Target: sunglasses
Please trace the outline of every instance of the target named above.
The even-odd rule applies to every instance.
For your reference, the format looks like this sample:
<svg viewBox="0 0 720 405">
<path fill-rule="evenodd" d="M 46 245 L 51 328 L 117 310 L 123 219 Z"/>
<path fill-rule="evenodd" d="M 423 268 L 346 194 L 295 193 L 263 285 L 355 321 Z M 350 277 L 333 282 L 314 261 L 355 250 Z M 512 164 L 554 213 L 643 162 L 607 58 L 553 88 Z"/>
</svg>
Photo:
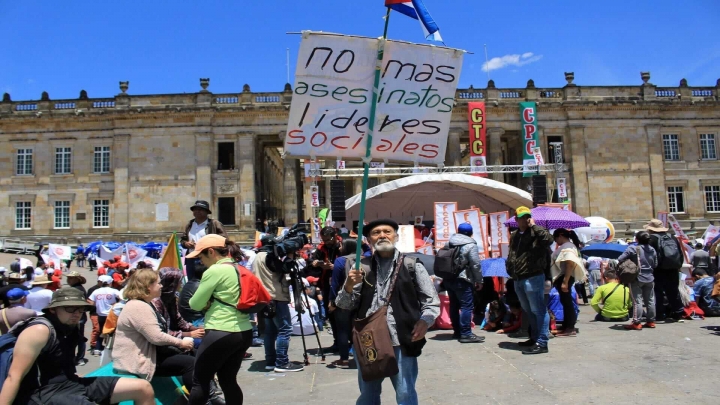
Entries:
<svg viewBox="0 0 720 405">
<path fill-rule="evenodd" d="M 65 306 L 67 307 L 62 307 L 64 311 L 70 314 L 82 313 L 87 309 L 83 306 Z"/>
</svg>

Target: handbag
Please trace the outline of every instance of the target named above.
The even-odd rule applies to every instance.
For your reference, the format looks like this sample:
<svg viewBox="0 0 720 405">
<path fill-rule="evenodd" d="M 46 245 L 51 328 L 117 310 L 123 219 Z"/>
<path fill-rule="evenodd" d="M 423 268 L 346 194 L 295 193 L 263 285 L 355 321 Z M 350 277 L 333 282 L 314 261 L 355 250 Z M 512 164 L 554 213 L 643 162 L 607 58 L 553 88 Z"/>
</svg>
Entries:
<svg viewBox="0 0 720 405">
<path fill-rule="evenodd" d="M 637 281 L 640 270 L 640 246 L 635 246 L 636 253 L 637 259 L 637 263 L 630 260 L 625 260 L 619 264 L 618 268 L 619 274 L 618 274 L 620 282 L 624 285 L 628 285 L 633 282 Z"/>
<path fill-rule="evenodd" d="M 387 312 L 400 268 L 403 262 L 402 256 L 398 261 L 384 305 L 371 315 L 364 318 L 355 320 L 352 333 L 353 347 L 356 353 L 355 358 L 360 369 L 363 381 L 373 381 L 396 375 L 399 371 L 398 365 L 387 321 Z"/>
</svg>

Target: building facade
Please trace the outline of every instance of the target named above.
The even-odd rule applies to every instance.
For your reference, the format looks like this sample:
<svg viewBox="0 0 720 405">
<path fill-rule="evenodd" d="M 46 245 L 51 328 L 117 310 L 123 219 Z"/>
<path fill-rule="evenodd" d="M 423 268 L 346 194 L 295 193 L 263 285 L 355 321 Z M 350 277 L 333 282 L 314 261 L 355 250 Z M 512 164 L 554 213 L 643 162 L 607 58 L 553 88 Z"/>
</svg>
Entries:
<svg viewBox="0 0 720 405">
<path fill-rule="evenodd" d="M 189 208 L 197 198 L 210 201 L 214 217 L 225 223 L 236 240 L 251 240 L 259 218 L 279 218 L 289 225 L 309 216 L 303 202 L 306 192 L 300 161 L 281 156 L 292 91 L 290 84 L 280 93 L 253 93 L 247 84 L 240 94 L 214 94 L 207 90 L 209 79 L 200 79 L 201 90 L 195 94 L 129 95 L 129 82 L 120 82 L 121 93 L 111 98 L 90 99 L 83 90 L 76 100 L 51 100 L 47 92 L 37 101 L 13 101 L 7 93 L 0 104 L 0 238 L 56 240 L 74 243 L 80 240 L 163 240 L 171 231 L 180 231 L 191 216 Z M 674 213 L 687 229 L 704 229 L 709 221 L 720 220 L 720 166 L 718 144 L 720 133 L 720 80 L 712 87 L 690 87 L 683 79 L 678 87 L 656 87 L 645 71 L 638 86 L 575 86 L 573 73 L 565 73 L 567 84 L 560 88 L 536 88 L 531 79 L 525 89 L 497 89 L 491 80 L 485 89 L 458 89 L 444 166 L 467 166 L 468 101 L 486 101 L 488 165 L 522 165 L 520 101 L 537 101 L 540 147 L 551 164 L 555 145 L 561 143 L 573 210 L 584 216 L 602 216 L 629 230 L 664 210 Z M 520 173 L 496 173 L 490 177 L 527 190 L 530 182 Z M 359 189 L 359 179 L 352 179 L 346 186 L 347 198 Z M 322 201 L 329 192 L 329 182 L 321 182 Z M 555 173 L 548 177 L 549 193 L 553 194 Z M 334 168 L 335 160 L 322 162 L 325 168 Z M 348 167 L 358 167 L 360 162 L 347 162 Z"/>
</svg>

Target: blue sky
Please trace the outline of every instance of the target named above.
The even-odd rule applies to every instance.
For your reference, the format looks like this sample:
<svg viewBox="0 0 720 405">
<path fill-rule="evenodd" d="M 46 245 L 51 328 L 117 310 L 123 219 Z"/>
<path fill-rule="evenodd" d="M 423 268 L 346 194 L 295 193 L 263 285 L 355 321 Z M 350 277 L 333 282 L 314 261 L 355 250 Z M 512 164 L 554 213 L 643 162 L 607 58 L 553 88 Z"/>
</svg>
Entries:
<svg viewBox="0 0 720 405">
<path fill-rule="evenodd" d="M 110 97 L 118 93 L 118 81 L 130 80 L 130 94 L 198 92 L 200 77 L 211 77 L 210 91 L 217 93 L 240 92 L 244 83 L 250 84 L 253 91 L 281 91 L 286 80 L 286 47 L 291 51 L 291 71 L 294 67 L 300 36 L 285 33 L 307 29 L 376 37 L 382 34 L 384 9 L 382 0 L 355 0 L 181 1 L 24 1 L 0 0 L 0 92 L 10 92 L 14 100 L 38 99 L 42 91 L 48 91 L 51 99 L 76 98 L 82 88 L 92 97 Z M 560 87 L 565 84 L 563 72 L 574 71 L 576 85 L 640 84 L 640 70 L 651 70 L 651 82 L 659 86 L 676 86 L 684 76 L 691 86 L 714 86 L 720 75 L 720 43 L 717 27 L 720 16 L 720 0 L 667 1 L 663 0 L 611 0 L 595 2 L 551 1 L 424 0 L 448 45 L 474 52 L 466 56 L 459 87 L 485 87 L 487 80 L 483 44 L 487 44 L 492 67 L 490 74 L 499 88 L 523 87 L 531 77 L 538 87 Z M 394 12 L 391 18 L 389 38 L 424 42 L 417 22 Z"/>
</svg>

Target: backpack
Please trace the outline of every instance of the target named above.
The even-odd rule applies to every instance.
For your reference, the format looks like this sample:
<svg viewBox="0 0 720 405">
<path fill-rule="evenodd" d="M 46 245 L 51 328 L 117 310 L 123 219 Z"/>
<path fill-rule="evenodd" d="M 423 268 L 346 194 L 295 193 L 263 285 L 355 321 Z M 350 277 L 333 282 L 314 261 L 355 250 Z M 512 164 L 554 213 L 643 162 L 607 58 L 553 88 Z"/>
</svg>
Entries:
<svg viewBox="0 0 720 405">
<path fill-rule="evenodd" d="M 223 305 L 235 308 L 241 312 L 249 314 L 262 312 L 270 303 L 272 298 L 259 279 L 245 267 L 233 264 L 237 274 L 240 293 L 238 302 L 234 305 L 225 302 L 216 297 L 214 299 Z"/>
<path fill-rule="evenodd" d="M 657 253 L 659 257 L 658 264 L 658 269 L 665 270 L 677 270 L 681 268 L 684 262 L 684 256 L 680 248 L 678 241 L 672 236 L 666 233 L 658 236 L 658 249 Z"/>
<path fill-rule="evenodd" d="M 618 274 L 620 282 L 627 287 L 631 283 L 637 281 L 640 270 L 640 255 L 641 255 L 639 246 L 635 246 L 636 254 L 637 258 L 637 262 L 634 262 L 628 259 L 619 264 L 618 269 Z"/>
<path fill-rule="evenodd" d="M 57 344 L 57 336 L 54 328 L 48 320 L 42 317 L 33 317 L 18 323 L 7 333 L 0 337 L 0 391 L 2 391 L 3 385 L 7 378 L 13 358 L 14 348 L 20 333 L 34 321 L 39 321 L 50 329 L 50 336 L 47 344 L 42 350 L 43 352 Z M 15 403 L 25 403 L 19 400 L 24 395 L 28 396 L 36 389 L 40 387 L 40 380 L 39 369 L 36 362 L 22 380 Z"/>
<path fill-rule="evenodd" d="M 444 280 L 448 280 L 450 281 L 455 280 L 464 269 L 464 267 L 461 262 L 461 249 L 463 245 L 454 246 L 452 247 L 448 244 L 438 251 L 434 261 L 433 270 L 436 275 Z"/>
</svg>

